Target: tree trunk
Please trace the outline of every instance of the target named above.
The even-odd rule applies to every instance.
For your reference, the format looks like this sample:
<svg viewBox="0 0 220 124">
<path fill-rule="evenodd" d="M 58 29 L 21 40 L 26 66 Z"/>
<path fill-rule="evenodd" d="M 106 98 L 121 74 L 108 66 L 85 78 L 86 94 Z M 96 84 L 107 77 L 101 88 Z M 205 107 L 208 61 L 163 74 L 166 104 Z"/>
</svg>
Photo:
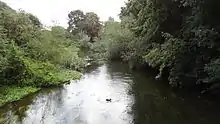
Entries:
<svg viewBox="0 0 220 124">
<path fill-rule="evenodd" d="M 94 39 L 91 35 L 89 42 L 94 43 Z"/>
</svg>

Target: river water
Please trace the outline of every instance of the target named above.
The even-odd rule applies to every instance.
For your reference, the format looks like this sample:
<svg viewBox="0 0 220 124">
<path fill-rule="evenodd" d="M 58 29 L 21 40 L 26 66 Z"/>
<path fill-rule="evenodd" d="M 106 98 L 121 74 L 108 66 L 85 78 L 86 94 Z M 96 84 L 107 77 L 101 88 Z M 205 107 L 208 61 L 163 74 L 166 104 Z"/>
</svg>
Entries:
<svg viewBox="0 0 220 124">
<path fill-rule="evenodd" d="M 220 124 L 220 110 L 219 103 L 209 101 L 205 99 L 195 97 L 191 95 L 182 95 L 174 92 L 161 82 L 154 79 L 155 74 L 148 73 L 134 72 L 130 71 L 126 65 L 118 63 L 114 63 L 110 64 L 107 64 L 88 70 L 80 80 L 76 81 L 71 81 L 71 83 L 58 88 L 45 89 L 35 94 L 29 96 L 19 101 L 11 103 L 0 108 L 0 123 L 3 124 Z M 112 99 L 109 103 L 106 99 Z"/>
</svg>

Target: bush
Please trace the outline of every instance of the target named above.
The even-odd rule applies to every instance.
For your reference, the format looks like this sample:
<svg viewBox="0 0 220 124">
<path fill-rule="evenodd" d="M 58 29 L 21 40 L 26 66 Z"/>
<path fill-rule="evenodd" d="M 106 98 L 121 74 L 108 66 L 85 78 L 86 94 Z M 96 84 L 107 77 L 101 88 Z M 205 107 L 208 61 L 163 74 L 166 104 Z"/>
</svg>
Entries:
<svg viewBox="0 0 220 124">
<path fill-rule="evenodd" d="M 42 62 L 35 60 L 23 57 L 21 59 L 23 62 L 25 66 L 24 72 L 23 73 L 20 79 L 20 85 L 27 86 L 28 86 L 47 87 L 53 85 L 59 85 L 67 81 L 74 79 L 79 79 L 81 76 L 82 75 L 78 72 L 66 69 L 64 69 L 58 66 L 56 66 L 48 62 Z"/>
<path fill-rule="evenodd" d="M 11 86 L 9 87 L 5 86 L 1 86 L 0 89 L 0 106 L 1 106 L 8 102 L 12 102 L 18 100 L 23 97 L 27 96 L 28 94 L 33 93 L 39 90 L 41 88 L 31 87 L 25 87 Z"/>
<path fill-rule="evenodd" d="M 7 41 L 2 39 L 1 41 L 2 45 L 0 47 L 0 79 L 2 84 L 11 84 L 15 83 L 24 69 L 23 66 L 24 66 L 20 59 L 19 58 L 19 52 L 16 46 L 15 47 L 13 42 L 11 42 Z"/>
<path fill-rule="evenodd" d="M 105 60 L 106 59 L 113 60 L 117 60 L 124 59 L 126 62 L 127 57 L 129 53 L 130 47 L 131 49 L 130 42 L 132 42 L 133 34 L 126 28 L 121 27 L 121 26 L 119 22 L 111 21 L 107 21 L 104 26 L 103 31 L 102 31 L 100 40 L 99 40 L 90 46 L 90 50 L 91 52 L 92 58 L 97 58 Z"/>
</svg>

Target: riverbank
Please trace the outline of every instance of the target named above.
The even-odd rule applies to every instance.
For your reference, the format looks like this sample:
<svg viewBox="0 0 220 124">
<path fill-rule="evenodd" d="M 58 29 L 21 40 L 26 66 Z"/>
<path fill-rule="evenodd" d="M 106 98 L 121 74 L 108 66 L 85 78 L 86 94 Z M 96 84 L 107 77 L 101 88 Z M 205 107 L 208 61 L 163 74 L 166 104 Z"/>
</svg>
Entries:
<svg viewBox="0 0 220 124">
<path fill-rule="evenodd" d="M 15 86 L 2 86 L 0 89 L 1 93 L 0 91 L 0 107 L 4 106 L 6 104 L 17 101 L 23 98 L 24 98 L 29 95 L 33 93 L 37 92 L 43 88 L 35 87 L 27 86 L 23 87 Z M 60 83 L 59 85 L 55 85 L 58 86 L 64 84 L 64 83 Z M 64 82 L 66 83 L 67 81 Z"/>
<path fill-rule="evenodd" d="M 17 11 L 13 9 L 3 2 L 0 1 L 0 11 L 1 15 L 0 22 L 0 40 L 1 44 L 0 49 L 0 106 L 1 106 L 9 102 L 15 101 L 20 99 L 43 88 L 47 88 L 53 86 L 59 86 L 70 80 L 74 79 L 78 79 L 82 76 L 80 72 L 84 69 L 85 62 L 83 57 L 79 57 L 79 43 L 80 39 L 70 37 L 71 34 L 63 27 L 57 26 L 50 27 L 50 29 L 44 28 L 39 19 L 30 13 L 27 13 L 23 11 Z"/>
<path fill-rule="evenodd" d="M 28 95 L 36 92 L 40 90 L 41 88 L 27 86 L 27 87 L 10 86 L 9 86 L 2 86 L 0 89 L 1 93 L 0 91 L 0 107 L 1 107 L 7 103 L 8 103 L 20 100 L 21 99 Z"/>
<path fill-rule="evenodd" d="M 29 95 L 30 94 L 34 93 L 40 90 L 44 87 L 60 86 L 70 81 L 71 80 L 76 80 L 81 78 L 82 74 L 78 72 L 69 70 L 66 70 L 64 73 L 63 69 L 59 74 L 57 71 L 57 82 L 46 83 L 40 87 L 34 86 L 28 86 L 8 85 L 2 85 L 0 88 L 0 107 L 1 107 L 8 103 L 12 102 L 17 101 Z"/>
</svg>

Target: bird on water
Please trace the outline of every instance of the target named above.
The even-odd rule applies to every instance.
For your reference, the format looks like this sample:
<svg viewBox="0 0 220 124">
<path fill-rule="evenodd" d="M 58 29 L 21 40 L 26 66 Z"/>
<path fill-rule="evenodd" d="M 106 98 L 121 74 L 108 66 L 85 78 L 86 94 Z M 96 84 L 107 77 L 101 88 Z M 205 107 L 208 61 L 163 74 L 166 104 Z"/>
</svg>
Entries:
<svg viewBox="0 0 220 124">
<path fill-rule="evenodd" d="M 106 99 L 107 102 L 111 102 L 113 100 L 111 99 Z"/>
</svg>

